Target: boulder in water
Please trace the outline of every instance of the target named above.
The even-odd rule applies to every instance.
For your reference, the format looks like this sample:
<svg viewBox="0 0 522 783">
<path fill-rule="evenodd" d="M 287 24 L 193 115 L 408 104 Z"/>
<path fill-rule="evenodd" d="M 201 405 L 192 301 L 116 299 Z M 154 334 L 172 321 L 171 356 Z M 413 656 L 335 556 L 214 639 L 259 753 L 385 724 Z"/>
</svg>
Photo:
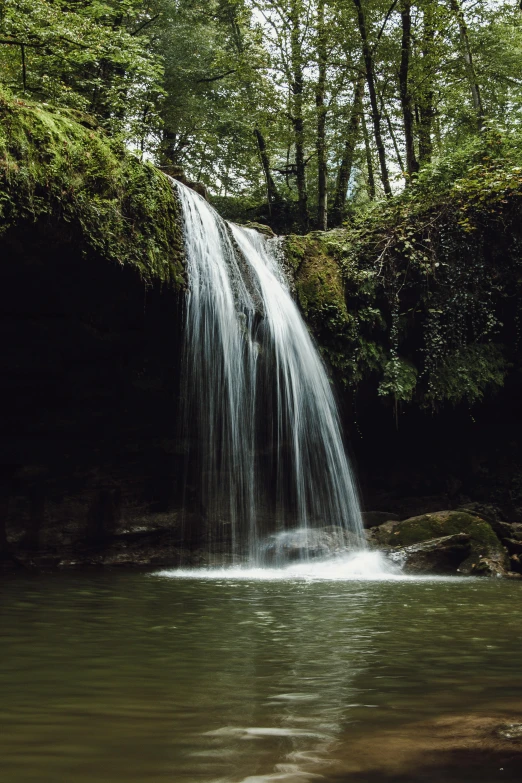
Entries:
<svg viewBox="0 0 522 783">
<path fill-rule="evenodd" d="M 419 574 L 450 574 L 455 573 L 459 566 L 471 553 L 471 545 L 469 533 L 458 533 L 451 535 L 429 540 L 425 542 L 395 549 L 389 553 L 389 559 L 401 566 L 405 572 Z"/>
<path fill-rule="evenodd" d="M 508 563 L 506 551 L 489 523 L 477 516 L 461 511 L 440 511 L 419 516 L 400 521 L 390 521 L 371 529 L 367 534 L 369 541 L 379 548 L 387 550 L 400 556 L 404 556 L 406 569 L 408 569 L 408 558 L 413 564 L 416 555 L 418 564 L 435 564 L 435 568 L 431 572 L 436 573 L 437 558 L 447 566 L 452 563 L 453 572 L 469 575 L 502 576 L 507 575 Z M 462 559 L 458 562 L 455 536 L 465 534 L 469 541 L 469 549 L 461 548 Z M 411 548 L 421 544 L 429 544 L 426 548 L 415 553 Z M 436 555 L 439 548 L 446 551 Z M 448 573 L 447 567 L 439 573 Z M 403 550 L 407 550 L 405 555 L 401 555 Z"/>
</svg>

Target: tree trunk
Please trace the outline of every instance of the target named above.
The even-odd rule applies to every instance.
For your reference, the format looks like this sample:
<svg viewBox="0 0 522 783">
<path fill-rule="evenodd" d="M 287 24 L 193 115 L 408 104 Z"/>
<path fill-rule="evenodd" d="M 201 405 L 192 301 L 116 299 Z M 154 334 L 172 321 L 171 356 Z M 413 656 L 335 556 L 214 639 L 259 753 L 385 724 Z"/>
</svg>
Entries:
<svg viewBox="0 0 522 783">
<path fill-rule="evenodd" d="M 359 134 L 360 121 L 362 112 L 362 103 L 364 92 L 364 76 L 360 76 L 358 80 L 355 82 L 353 99 L 345 142 L 343 154 L 338 174 L 334 202 L 331 212 L 331 224 L 334 226 L 340 226 L 342 222 L 348 187 L 351 175 L 355 151 Z"/>
<path fill-rule="evenodd" d="M 267 195 L 267 203 L 270 216 L 272 213 L 272 208 L 273 204 L 280 202 L 280 197 L 275 183 L 272 177 L 270 159 L 267 149 L 265 139 L 257 124 L 253 130 L 265 179 Z M 222 9 L 225 13 L 231 28 L 232 37 L 236 49 L 240 57 L 244 55 L 245 50 L 241 28 L 238 19 L 238 6 L 234 5 L 227 5 Z M 246 90 L 249 107 L 249 113 L 255 117 L 256 103 L 252 94 L 252 84 L 246 83 Z"/>
<path fill-rule="evenodd" d="M 326 121 L 327 109 L 325 105 L 327 62 L 325 19 L 325 0 L 318 0 L 317 15 L 317 46 L 318 78 L 316 90 L 317 125 L 317 137 L 316 144 L 318 167 L 318 206 L 317 221 L 319 230 L 326 231 L 327 227 L 327 165 L 326 142 Z"/>
<path fill-rule="evenodd" d="M 272 205 L 280 200 L 276 185 L 271 174 L 271 168 L 269 156 L 266 147 L 266 143 L 264 137 L 258 127 L 254 128 L 254 134 L 256 138 L 258 148 L 261 162 L 263 169 L 266 183 L 267 193 L 267 199 L 269 212 L 271 215 L 272 209 Z"/>
<path fill-rule="evenodd" d="M 300 228 L 304 232 L 308 231 L 309 221 L 307 202 L 308 198 L 306 183 L 306 168 L 304 146 L 304 132 L 303 101 L 304 83 L 302 55 L 300 37 L 300 8 L 297 0 L 292 0 L 290 8 L 291 38 L 291 57 L 292 79 L 291 87 L 292 95 L 292 121 L 294 132 L 296 175 L 296 179 L 298 194 L 298 220 Z"/>
<path fill-rule="evenodd" d="M 383 97 L 381 93 L 380 97 L 381 111 L 387 123 L 388 129 L 394 148 L 397 160 L 397 162 L 401 172 L 405 171 L 404 165 L 393 128 L 392 122 L 390 117 L 386 109 Z"/>
<path fill-rule="evenodd" d="M 368 176 L 368 193 L 370 200 L 375 200 L 376 192 L 374 170 L 369 137 L 364 111 L 361 116 L 361 120 L 365 147 L 365 152 Z"/>
<path fill-rule="evenodd" d="M 367 36 L 366 22 L 361 0 L 353 0 L 357 11 L 358 25 L 362 43 L 362 48 L 365 65 L 366 75 L 372 114 L 372 118 L 375 140 L 380 164 L 381 176 L 384 191 L 387 197 L 391 196 L 391 189 L 386 160 L 385 149 L 382 137 L 381 128 L 381 119 L 378 106 L 375 82 L 375 75 L 372 51 Z"/>
<path fill-rule="evenodd" d="M 483 126 L 484 113 L 479 84 L 477 79 L 467 27 L 462 9 L 458 0 L 451 0 L 451 7 L 456 16 L 459 26 L 459 31 L 462 50 L 467 75 L 471 90 L 473 105 L 476 113 L 479 128 Z"/>
<path fill-rule="evenodd" d="M 435 113 L 433 102 L 434 98 L 433 85 L 433 65 L 431 60 L 434 44 L 435 32 L 433 8 L 429 2 L 424 10 L 422 48 L 422 59 L 423 85 L 419 95 L 418 103 L 419 115 L 418 133 L 419 139 L 419 167 L 431 163 L 433 153 L 432 132 L 432 126 Z"/>
<path fill-rule="evenodd" d="M 410 181 L 413 174 L 418 173 L 419 165 L 415 154 L 413 104 L 409 86 L 409 68 L 411 49 L 411 6 L 409 0 L 403 0 L 401 7 L 402 37 L 401 46 L 401 58 L 399 70 L 399 84 L 401 105 L 404 125 L 407 173 Z"/>
</svg>

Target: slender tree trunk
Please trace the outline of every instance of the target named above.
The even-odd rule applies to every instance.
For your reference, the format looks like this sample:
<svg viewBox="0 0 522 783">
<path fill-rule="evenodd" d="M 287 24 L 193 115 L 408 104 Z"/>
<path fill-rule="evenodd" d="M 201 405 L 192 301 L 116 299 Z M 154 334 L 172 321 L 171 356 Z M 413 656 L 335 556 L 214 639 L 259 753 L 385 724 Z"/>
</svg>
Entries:
<svg viewBox="0 0 522 783">
<path fill-rule="evenodd" d="M 385 105 L 384 98 L 381 93 L 380 97 L 381 111 L 387 124 L 389 133 L 393 144 L 397 160 L 398 165 L 402 173 L 405 171 L 404 164 L 400 152 L 389 113 L 387 111 Z"/>
<path fill-rule="evenodd" d="M 348 187 L 352 170 L 355 151 L 359 134 L 365 80 L 364 76 L 360 76 L 354 86 L 354 94 L 342 158 L 338 173 L 335 196 L 332 210 L 331 211 L 331 222 L 333 226 L 338 226 L 342 224 L 344 209 L 346 201 Z"/>
<path fill-rule="evenodd" d="M 410 0 L 403 0 L 401 7 L 402 37 L 401 48 L 401 58 L 399 70 L 399 84 L 401 105 L 404 125 L 407 173 L 409 178 L 419 170 L 419 165 L 415 153 L 413 104 L 409 86 L 409 68 L 411 49 L 411 7 Z"/>
<path fill-rule="evenodd" d="M 316 143 L 318 166 L 318 210 L 317 221 L 319 230 L 326 231 L 328 215 L 327 192 L 327 164 L 326 141 L 326 121 L 327 109 L 325 103 L 327 64 L 327 54 L 325 20 L 325 0 L 318 0 L 317 13 L 317 46 L 318 78 L 316 90 L 317 125 L 317 139 Z"/>
<path fill-rule="evenodd" d="M 434 109 L 433 72 L 432 54 L 434 43 L 435 31 L 433 7 L 429 2 L 424 10 L 422 45 L 422 61 L 423 83 L 419 95 L 418 105 L 419 115 L 418 131 L 419 141 L 419 163 L 421 167 L 431 162 L 433 153 L 432 126 L 435 113 Z"/>
<path fill-rule="evenodd" d="M 368 180 L 368 192 L 370 200 L 375 200 L 376 192 L 374 170 L 369 136 L 364 112 L 361 115 L 361 119 L 365 149 L 365 153 L 367 166 Z"/>
<path fill-rule="evenodd" d="M 292 93 L 292 121 L 294 132 L 296 175 L 296 179 L 298 194 L 298 217 L 300 228 L 305 233 L 308 229 L 309 223 L 308 208 L 307 204 L 308 198 L 306 182 L 306 168 L 304 146 L 305 141 L 304 136 L 303 98 L 304 86 L 303 66 L 300 36 L 300 7 L 297 0 L 292 0 L 290 8 L 291 37 L 291 57 L 292 79 L 291 89 Z"/>
<path fill-rule="evenodd" d="M 384 190 L 387 197 L 391 196 L 391 189 L 386 160 L 385 149 L 382 137 L 381 128 L 381 119 L 378 106 L 375 82 L 375 75 L 372 51 L 368 40 L 365 15 L 362 6 L 361 0 L 353 0 L 357 11 L 359 32 L 361 37 L 363 54 L 365 65 L 367 82 L 372 113 L 372 120 L 381 173 L 381 177 Z"/>
<path fill-rule="evenodd" d="M 254 130 L 262 166 L 265 178 L 267 193 L 267 199 L 269 212 L 271 215 L 272 209 L 272 205 L 280 200 L 276 185 L 271 174 L 271 170 L 270 159 L 266 147 L 266 143 L 263 135 L 257 126 Z"/>
<path fill-rule="evenodd" d="M 460 38 L 463 56 L 467 75 L 470 86 L 473 104 L 476 113 L 479 128 L 483 126 L 484 112 L 479 85 L 474 65 L 471 47 L 469 39 L 467 27 L 463 11 L 458 0 L 450 0 L 452 9 L 458 21 Z"/>
<path fill-rule="evenodd" d="M 265 139 L 257 124 L 253 130 L 265 179 L 267 195 L 267 203 L 270 216 L 272 213 L 272 206 L 281 200 L 271 172 L 270 158 L 268 152 Z M 239 8 L 235 5 L 229 5 L 224 9 L 231 28 L 232 38 L 237 51 L 240 56 L 244 55 L 245 49 L 241 27 L 237 16 Z M 255 117 L 256 103 L 252 94 L 252 85 L 247 82 L 246 89 L 250 113 Z"/>
</svg>

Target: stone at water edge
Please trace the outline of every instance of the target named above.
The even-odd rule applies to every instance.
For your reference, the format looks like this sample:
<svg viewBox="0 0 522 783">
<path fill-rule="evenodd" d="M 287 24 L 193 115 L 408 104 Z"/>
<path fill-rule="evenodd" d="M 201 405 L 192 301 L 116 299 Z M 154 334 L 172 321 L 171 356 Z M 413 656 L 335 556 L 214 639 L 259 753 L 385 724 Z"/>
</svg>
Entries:
<svg viewBox="0 0 522 783">
<path fill-rule="evenodd" d="M 417 783 L 421 781 L 486 781 L 490 783 L 500 781 L 519 782 L 522 778 L 522 728 L 519 703 L 512 706 L 508 705 L 504 713 L 489 714 L 483 710 L 477 714 L 443 714 L 435 718 L 410 723 L 398 722 L 397 726 L 384 731 L 378 728 L 359 737 L 352 738 L 345 744 L 349 751 L 343 759 L 344 775 L 334 779 L 344 783 L 348 780 L 360 783 L 378 781 L 400 783 Z"/>
<path fill-rule="evenodd" d="M 471 545 L 469 533 L 458 533 L 453 535 L 441 537 L 405 547 L 396 548 L 390 551 L 388 556 L 391 561 L 397 563 L 406 573 L 415 574 L 452 574 L 456 572 L 459 566 L 471 553 Z"/>
<path fill-rule="evenodd" d="M 368 541 L 377 548 L 392 551 L 451 536 L 465 534 L 469 535 L 470 548 L 469 553 L 463 552 L 462 562 L 455 564 L 454 572 L 467 575 L 506 576 L 509 568 L 507 553 L 489 523 L 477 516 L 461 511 L 441 511 L 422 515 L 401 521 L 391 521 L 367 531 Z M 436 550 L 437 545 L 432 543 L 431 549 Z M 432 561 L 436 559 L 433 554 Z"/>
<path fill-rule="evenodd" d="M 516 523 L 497 522 L 496 524 L 492 525 L 493 530 L 502 542 L 510 540 L 522 542 L 522 524 Z"/>
<path fill-rule="evenodd" d="M 518 555 L 518 556 L 522 555 L 522 541 L 513 539 L 506 538 L 503 542 L 511 556 Z"/>
</svg>

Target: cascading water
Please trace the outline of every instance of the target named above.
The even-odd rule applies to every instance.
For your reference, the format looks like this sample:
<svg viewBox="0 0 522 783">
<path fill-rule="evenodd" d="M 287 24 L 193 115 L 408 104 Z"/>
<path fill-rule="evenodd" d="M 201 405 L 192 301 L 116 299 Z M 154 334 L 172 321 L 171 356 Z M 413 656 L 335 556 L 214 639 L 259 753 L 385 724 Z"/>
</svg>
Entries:
<svg viewBox="0 0 522 783">
<path fill-rule="evenodd" d="M 233 561 L 246 558 L 255 563 L 320 554 L 327 549 L 364 548 L 364 536 L 356 490 L 343 445 L 338 414 L 325 369 L 289 291 L 280 259 L 280 241 L 266 238 L 256 231 L 225 222 L 201 196 L 176 182 L 183 213 L 188 282 L 184 369 L 184 419 L 189 447 L 186 484 L 205 527 L 197 532 L 211 552 L 228 553 Z"/>
</svg>

